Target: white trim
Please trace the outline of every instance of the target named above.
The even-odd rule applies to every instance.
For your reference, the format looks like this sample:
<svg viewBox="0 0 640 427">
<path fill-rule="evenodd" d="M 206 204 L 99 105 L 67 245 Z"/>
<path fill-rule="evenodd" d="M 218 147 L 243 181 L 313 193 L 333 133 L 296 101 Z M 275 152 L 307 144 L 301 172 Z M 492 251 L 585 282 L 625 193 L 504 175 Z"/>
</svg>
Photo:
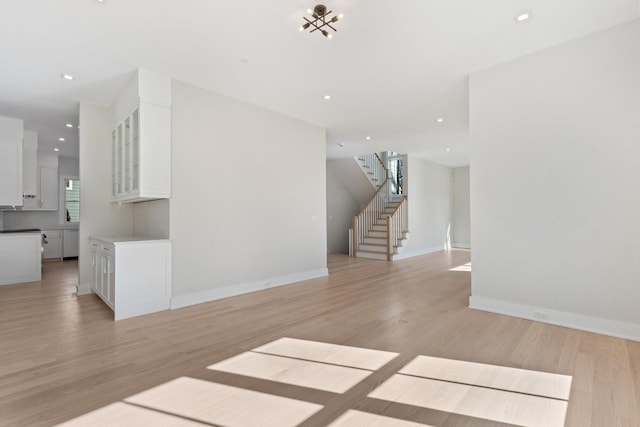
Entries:
<svg viewBox="0 0 640 427">
<path fill-rule="evenodd" d="M 414 251 L 396 254 L 393 255 L 393 261 L 424 255 L 435 252 L 441 251 L 447 249 L 443 246 L 438 246 L 436 247 L 430 247 L 425 249 Z"/>
<path fill-rule="evenodd" d="M 471 245 L 468 243 L 451 243 L 451 247 L 453 248 L 466 249 L 471 249 Z"/>
<path fill-rule="evenodd" d="M 91 289 L 90 284 L 78 284 L 76 288 L 76 293 L 78 296 L 83 295 L 87 295 L 93 293 Z"/>
<path fill-rule="evenodd" d="M 229 297 L 280 286 L 311 279 L 321 277 L 328 276 L 328 268 L 322 268 L 314 270 L 282 276 L 267 278 L 257 281 L 243 283 L 210 290 L 182 295 L 174 296 L 171 301 L 171 310 Z"/>
<path fill-rule="evenodd" d="M 556 325 L 636 341 L 640 341 L 640 325 L 607 319 L 588 316 L 575 313 L 558 311 L 550 309 L 530 306 L 487 298 L 470 296 L 469 301 L 469 308 L 517 317 Z M 541 318 L 542 315 L 547 318 Z"/>
</svg>

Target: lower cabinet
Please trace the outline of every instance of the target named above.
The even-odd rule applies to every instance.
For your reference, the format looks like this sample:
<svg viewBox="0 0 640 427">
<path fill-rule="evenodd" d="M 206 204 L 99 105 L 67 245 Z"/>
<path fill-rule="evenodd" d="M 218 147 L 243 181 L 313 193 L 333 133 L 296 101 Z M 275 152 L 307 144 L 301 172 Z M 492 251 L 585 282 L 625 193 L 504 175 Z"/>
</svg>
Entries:
<svg viewBox="0 0 640 427">
<path fill-rule="evenodd" d="M 44 234 L 46 243 L 43 244 L 43 259 L 59 259 L 59 260 L 63 258 L 63 230 L 44 230 L 43 233 Z"/>
<path fill-rule="evenodd" d="M 169 309 L 171 296 L 171 241 L 162 239 L 152 239 L 141 237 L 130 236 L 115 238 L 90 238 L 91 258 L 91 288 L 114 312 L 114 319 L 118 320 Z"/>
</svg>

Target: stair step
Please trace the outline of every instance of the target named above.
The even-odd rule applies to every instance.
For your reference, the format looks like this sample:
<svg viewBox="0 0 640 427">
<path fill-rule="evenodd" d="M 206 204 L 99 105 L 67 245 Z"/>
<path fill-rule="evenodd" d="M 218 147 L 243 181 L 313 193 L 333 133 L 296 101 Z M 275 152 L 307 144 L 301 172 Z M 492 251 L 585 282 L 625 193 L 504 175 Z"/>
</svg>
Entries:
<svg viewBox="0 0 640 427">
<path fill-rule="evenodd" d="M 371 238 L 382 238 L 386 239 L 387 236 L 386 231 L 380 231 L 370 230 L 366 237 Z"/>
<path fill-rule="evenodd" d="M 359 245 L 358 251 L 362 251 L 386 254 L 387 250 L 386 244 L 370 244 L 364 243 Z"/>
<path fill-rule="evenodd" d="M 384 253 L 365 251 L 360 251 L 360 250 L 356 252 L 356 257 L 381 260 L 387 260 L 387 255 L 388 254 Z"/>
</svg>

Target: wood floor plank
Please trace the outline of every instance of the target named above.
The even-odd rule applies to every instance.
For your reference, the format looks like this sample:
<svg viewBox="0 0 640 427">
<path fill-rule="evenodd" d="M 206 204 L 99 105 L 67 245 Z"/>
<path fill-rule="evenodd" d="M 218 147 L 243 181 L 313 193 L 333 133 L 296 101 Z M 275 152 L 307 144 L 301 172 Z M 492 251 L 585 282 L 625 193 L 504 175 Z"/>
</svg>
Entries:
<svg viewBox="0 0 640 427">
<path fill-rule="evenodd" d="M 640 343 L 469 309 L 470 272 L 454 270 L 470 262 L 470 251 L 450 250 L 390 263 L 332 255 L 328 257 L 330 276 L 180 309 L 114 322 L 112 313 L 96 295 L 76 296 L 77 264 L 73 261 L 46 263 L 42 282 L 0 287 L 0 426 L 51 426 L 122 401 L 129 397 L 185 376 L 212 382 L 224 379 L 224 385 L 320 405 L 321 409 L 302 422 L 303 427 L 327 426 L 351 409 L 433 426 L 504 426 L 498 422 L 374 399 L 365 397 L 420 355 L 573 376 L 567 411 L 566 426 L 640 425 L 637 401 L 640 396 Z M 399 354 L 343 394 L 338 394 L 248 377 L 209 371 L 206 367 L 283 338 L 287 338 L 391 352 Z"/>
</svg>

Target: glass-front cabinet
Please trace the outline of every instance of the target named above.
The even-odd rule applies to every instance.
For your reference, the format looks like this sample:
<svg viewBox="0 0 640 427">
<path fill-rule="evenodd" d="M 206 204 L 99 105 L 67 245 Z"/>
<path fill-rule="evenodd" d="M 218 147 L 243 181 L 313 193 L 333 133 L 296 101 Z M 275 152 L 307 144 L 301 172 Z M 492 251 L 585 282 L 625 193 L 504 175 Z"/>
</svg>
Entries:
<svg viewBox="0 0 640 427">
<path fill-rule="evenodd" d="M 170 110 L 150 104 L 141 103 L 138 107 L 125 117 L 117 125 L 112 133 L 112 200 L 119 202 L 133 202 L 165 198 L 170 198 Z M 142 123 L 141 117 L 145 118 L 148 122 Z"/>
</svg>

